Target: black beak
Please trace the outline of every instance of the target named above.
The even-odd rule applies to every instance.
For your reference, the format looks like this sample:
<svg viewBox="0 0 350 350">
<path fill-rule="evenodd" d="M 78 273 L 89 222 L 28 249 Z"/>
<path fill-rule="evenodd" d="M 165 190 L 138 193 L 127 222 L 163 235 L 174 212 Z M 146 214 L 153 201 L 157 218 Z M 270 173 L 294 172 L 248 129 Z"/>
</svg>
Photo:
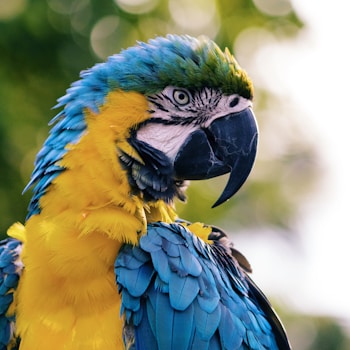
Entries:
<svg viewBox="0 0 350 350">
<path fill-rule="evenodd" d="M 186 180 L 200 180 L 212 178 L 230 172 L 230 177 L 222 194 L 212 207 L 218 206 L 233 196 L 243 184 L 247 178 L 253 166 L 257 150 L 258 130 L 254 115 L 250 107 L 240 112 L 221 117 L 213 121 L 208 127 L 196 131 L 190 134 L 180 149 L 175 159 L 174 165 L 175 175 L 177 179 Z"/>
</svg>

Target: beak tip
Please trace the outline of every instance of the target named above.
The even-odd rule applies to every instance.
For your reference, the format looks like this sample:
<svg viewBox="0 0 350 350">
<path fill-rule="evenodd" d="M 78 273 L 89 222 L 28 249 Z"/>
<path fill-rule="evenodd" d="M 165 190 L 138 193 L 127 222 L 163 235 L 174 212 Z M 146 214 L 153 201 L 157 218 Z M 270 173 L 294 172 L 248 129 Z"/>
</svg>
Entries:
<svg viewBox="0 0 350 350">
<path fill-rule="evenodd" d="M 221 204 L 223 203 L 216 201 L 211 207 L 211 209 L 213 209 L 217 207 Z"/>
<path fill-rule="evenodd" d="M 223 203 L 229 200 L 229 198 L 225 199 L 224 197 L 223 199 L 221 195 L 220 198 L 210 207 L 213 209 L 217 207 Z"/>
<path fill-rule="evenodd" d="M 228 196 L 220 196 L 219 199 L 210 207 L 213 209 L 230 200 L 230 199 L 234 194 L 231 195 L 227 197 Z"/>
</svg>

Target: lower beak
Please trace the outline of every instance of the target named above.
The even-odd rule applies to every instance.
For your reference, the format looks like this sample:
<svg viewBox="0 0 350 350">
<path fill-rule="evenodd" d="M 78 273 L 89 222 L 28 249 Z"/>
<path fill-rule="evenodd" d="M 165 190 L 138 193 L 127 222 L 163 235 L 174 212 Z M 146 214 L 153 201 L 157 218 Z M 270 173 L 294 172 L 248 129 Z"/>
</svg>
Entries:
<svg viewBox="0 0 350 350">
<path fill-rule="evenodd" d="M 248 177 L 253 166 L 257 150 L 258 130 L 254 115 L 250 107 L 240 112 L 221 117 L 215 120 L 206 128 L 201 129 L 191 133 L 179 150 L 174 163 L 175 175 L 177 179 L 186 180 L 200 180 L 207 179 L 225 174 L 230 172 L 230 176 L 225 188 L 218 200 L 214 203 L 213 207 L 218 206 L 233 196 L 240 188 Z"/>
</svg>

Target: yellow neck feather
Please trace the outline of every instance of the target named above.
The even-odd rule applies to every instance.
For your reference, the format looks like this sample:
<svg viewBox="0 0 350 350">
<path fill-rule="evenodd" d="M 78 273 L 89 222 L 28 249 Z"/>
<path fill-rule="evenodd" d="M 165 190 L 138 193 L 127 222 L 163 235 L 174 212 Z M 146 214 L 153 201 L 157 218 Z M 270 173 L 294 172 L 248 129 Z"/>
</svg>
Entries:
<svg viewBox="0 0 350 350">
<path fill-rule="evenodd" d="M 148 118 L 146 99 L 138 93 L 117 91 L 109 94 L 98 115 L 86 110 L 87 130 L 78 143 L 67 146 L 69 150 L 62 160 L 60 165 L 66 168 L 53 182 L 44 196 L 40 199 L 41 214 L 30 217 L 25 228 L 25 247 L 23 253 L 25 271 L 21 278 L 16 298 L 17 304 L 17 329 L 21 339 L 21 349 L 75 350 L 80 349 L 122 349 L 122 333 L 123 321 L 119 315 L 120 299 L 115 282 L 114 262 L 121 245 L 125 243 L 137 244 L 139 238 L 145 231 L 147 222 L 154 221 L 172 222 L 176 217 L 172 207 L 161 201 L 145 205 L 140 197 L 131 196 L 126 174 L 119 164 L 117 150 L 119 148 L 126 152 L 133 152 L 126 141 L 130 128 Z"/>
</svg>

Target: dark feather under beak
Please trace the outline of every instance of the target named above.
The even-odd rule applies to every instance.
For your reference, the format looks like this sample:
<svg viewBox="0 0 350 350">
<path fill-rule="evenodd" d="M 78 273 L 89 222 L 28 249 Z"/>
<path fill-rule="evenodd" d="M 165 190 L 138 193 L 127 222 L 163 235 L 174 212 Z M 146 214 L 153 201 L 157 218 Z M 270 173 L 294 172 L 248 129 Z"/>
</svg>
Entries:
<svg viewBox="0 0 350 350">
<path fill-rule="evenodd" d="M 258 131 L 257 126 L 253 112 L 249 107 L 240 112 L 221 117 L 215 120 L 206 128 L 201 129 L 191 133 L 179 150 L 174 163 L 175 177 L 180 180 L 200 180 L 207 179 L 225 174 L 230 172 L 230 176 L 225 188 L 218 200 L 214 203 L 213 207 L 216 207 L 230 198 L 236 193 L 246 180 L 253 166 L 257 150 Z"/>
</svg>

